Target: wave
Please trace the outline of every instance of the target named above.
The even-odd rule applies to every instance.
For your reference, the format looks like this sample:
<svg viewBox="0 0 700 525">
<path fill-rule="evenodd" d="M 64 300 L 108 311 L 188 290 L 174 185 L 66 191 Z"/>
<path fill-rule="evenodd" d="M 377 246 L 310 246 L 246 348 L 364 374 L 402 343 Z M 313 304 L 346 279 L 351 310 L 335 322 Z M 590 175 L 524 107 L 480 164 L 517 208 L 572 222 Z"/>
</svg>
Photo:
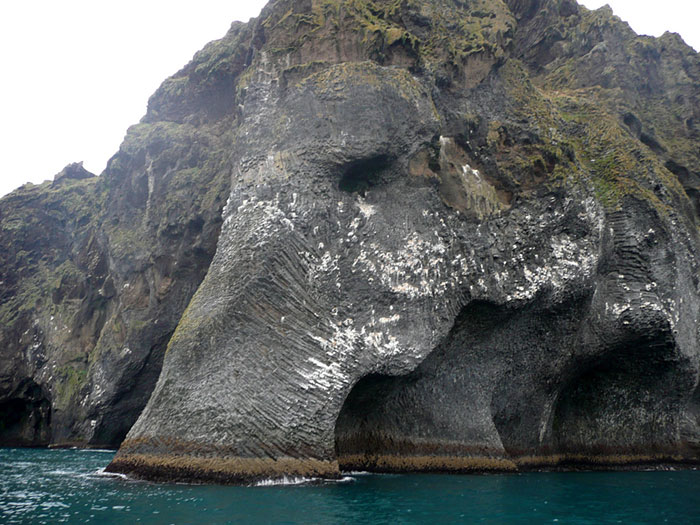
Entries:
<svg viewBox="0 0 700 525">
<path fill-rule="evenodd" d="M 252 486 L 260 487 L 281 486 L 315 485 L 326 483 L 348 483 L 356 480 L 351 476 L 345 476 L 339 479 L 326 479 L 322 478 L 294 476 L 290 477 L 284 476 L 280 478 L 270 478 L 261 480 L 253 484 Z"/>
<path fill-rule="evenodd" d="M 80 474 L 81 473 L 73 470 L 69 470 L 57 469 L 55 470 L 49 471 L 46 473 L 50 475 L 67 476 L 79 476 Z"/>
<path fill-rule="evenodd" d="M 264 479 L 257 482 L 252 486 L 264 487 L 273 486 L 301 485 L 306 484 L 317 483 L 322 480 L 320 478 L 292 477 L 283 476 L 282 478 L 274 478 Z"/>
<path fill-rule="evenodd" d="M 354 482 L 355 478 L 354 477 L 349 475 L 350 476 L 344 476 L 341 478 L 337 480 L 327 480 L 328 482 L 335 483 L 345 483 Z"/>
<path fill-rule="evenodd" d="M 129 479 L 127 475 L 122 473 L 106 472 L 104 468 L 101 468 L 89 474 L 92 476 L 111 478 L 117 478 L 125 480 Z"/>
</svg>

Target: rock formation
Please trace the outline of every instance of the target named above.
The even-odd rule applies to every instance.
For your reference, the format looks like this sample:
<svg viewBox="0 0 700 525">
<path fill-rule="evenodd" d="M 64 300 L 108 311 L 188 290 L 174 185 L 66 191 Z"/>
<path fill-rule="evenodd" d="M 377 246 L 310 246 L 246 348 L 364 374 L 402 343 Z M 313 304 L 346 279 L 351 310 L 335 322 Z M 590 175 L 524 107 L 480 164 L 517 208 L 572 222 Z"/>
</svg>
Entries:
<svg viewBox="0 0 700 525">
<path fill-rule="evenodd" d="M 68 166 L 52 181 L 39 186 L 26 185 L 0 200 L 0 425 L 1 445 L 117 447 L 144 407 L 158 378 L 166 345 L 188 303 L 203 278 L 214 253 L 221 222 L 221 211 L 229 189 L 225 154 L 212 127 L 154 121 L 148 114 L 143 122 L 131 128 L 121 148 L 100 177 L 84 178 L 86 171 L 79 165 Z"/>
<path fill-rule="evenodd" d="M 151 479 L 239 482 L 285 475 L 338 477 L 341 469 L 388 471 L 471 471 L 698 461 L 700 450 L 698 223 L 700 219 L 700 57 L 676 36 L 638 37 L 607 8 L 591 12 L 569 0 L 274 0 L 249 24 L 235 23 L 224 38 L 207 46 L 154 94 L 143 122 L 132 128 L 102 177 L 20 189 L 2 201 L 2 244 L 19 247 L 1 261 L 4 369 L 0 374 L 1 411 L 23 415 L 0 432 L 3 442 L 104 444 L 119 442 L 147 402 L 109 469 Z"/>
</svg>

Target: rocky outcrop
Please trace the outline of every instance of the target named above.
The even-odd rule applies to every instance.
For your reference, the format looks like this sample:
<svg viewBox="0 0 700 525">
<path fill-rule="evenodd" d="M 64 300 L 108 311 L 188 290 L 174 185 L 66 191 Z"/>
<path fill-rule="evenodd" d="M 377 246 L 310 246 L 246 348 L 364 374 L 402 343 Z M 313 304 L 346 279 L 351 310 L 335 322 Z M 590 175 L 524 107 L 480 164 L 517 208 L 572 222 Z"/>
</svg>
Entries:
<svg viewBox="0 0 700 525">
<path fill-rule="evenodd" d="M 103 444 L 119 442 L 144 406 L 109 469 L 151 479 L 241 482 L 285 475 L 336 477 L 344 468 L 383 471 L 472 471 L 698 461 L 700 428 L 698 394 L 698 178 L 700 171 L 697 122 L 700 58 L 676 37 L 640 38 L 608 10 L 589 11 L 570 0 L 455 1 L 275 0 L 250 24 L 234 24 L 225 38 L 209 45 L 155 93 L 142 123 L 132 128 L 102 177 L 20 190 L 2 201 L 3 245 L 37 236 L 5 228 L 58 203 L 64 220 L 51 222 L 55 234 L 25 251 L 29 259 L 2 261 L 3 280 L 14 283 L 2 300 L 23 314 L 4 322 L 8 368 L 0 375 L 5 413 L 23 413 L 0 438 L 6 442 Z M 67 265 L 76 268 L 59 292 L 45 293 Z M 67 200 L 80 190 L 83 216 Z M 76 380 L 56 375 L 63 365 L 75 371 Z"/>
<path fill-rule="evenodd" d="M 95 175 L 88 171 L 83 166 L 83 162 L 68 164 L 62 171 L 55 175 L 53 180 L 54 184 L 57 184 L 68 179 L 81 180 L 87 179 L 95 177 Z"/>
<path fill-rule="evenodd" d="M 685 124 L 697 108 L 698 56 L 673 37 L 639 38 L 606 9 L 590 12 L 572 2 L 277 2 L 273 2 L 252 25 L 255 36 L 249 68 L 235 80 L 240 123 L 232 143 L 233 182 L 215 259 L 170 342 L 161 377 L 144 412 L 129 433 L 110 469 L 150 478 L 241 482 L 286 474 L 336 476 L 343 469 L 391 471 L 440 470 L 505 470 L 558 465 L 616 465 L 696 459 L 697 419 L 693 398 L 698 376 L 697 232 L 692 189 L 670 166 L 681 165 L 698 174 L 697 130 Z"/>
<path fill-rule="evenodd" d="M 88 177 L 80 164 L 70 165 L 52 181 L 39 186 L 26 185 L 0 201 L 0 411 L 0 445 L 117 447 L 147 402 L 160 372 L 166 345 L 184 310 L 206 272 L 214 252 L 221 223 L 221 211 L 227 195 L 229 171 L 223 150 L 215 152 L 220 137 L 209 126 L 166 122 L 143 122 L 130 129 L 123 145 L 100 177 Z"/>
</svg>

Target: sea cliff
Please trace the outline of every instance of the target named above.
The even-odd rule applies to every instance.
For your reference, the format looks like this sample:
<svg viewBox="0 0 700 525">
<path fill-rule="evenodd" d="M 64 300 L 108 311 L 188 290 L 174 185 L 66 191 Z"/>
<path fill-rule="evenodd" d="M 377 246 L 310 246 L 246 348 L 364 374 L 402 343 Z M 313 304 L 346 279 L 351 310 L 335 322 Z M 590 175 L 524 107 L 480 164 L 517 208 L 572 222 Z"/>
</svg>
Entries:
<svg viewBox="0 0 700 525">
<path fill-rule="evenodd" d="M 639 37 L 606 7 L 592 12 L 569 0 L 274 0 L 249 24 L 234 23 L 225 37 L 208 45 L 152 96 L 146 117 L 131 130 L 104 173 L 95 178 L 74 164 L 44 186 L 26 186 L 0 201 L 2 306 L 0 390 L 3 444 L 122 445 L 109 470 L 151 479 L 238 482 L 288 475 L 337 477 L 345 468 L 379 471 L 510 471 L 540 467 L 613 466 L 698 461 L 700 441 L 698 239 L 700 172 L 700 57 L 677 36 Z"/>
</svg>

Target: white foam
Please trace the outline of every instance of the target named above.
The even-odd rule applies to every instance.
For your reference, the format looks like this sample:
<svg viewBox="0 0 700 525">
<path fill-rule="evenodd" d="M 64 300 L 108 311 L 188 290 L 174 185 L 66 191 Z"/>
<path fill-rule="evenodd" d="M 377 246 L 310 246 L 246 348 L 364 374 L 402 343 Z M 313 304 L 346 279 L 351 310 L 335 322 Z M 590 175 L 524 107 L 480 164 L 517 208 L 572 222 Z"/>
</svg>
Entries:
<svg viewBox="0 0 700 525">
<path fill-rule="evenodd" d="M 47 473 L 51 475 L 68 476 L 74 476 L 79 475 L 79 473 L 75 471 L 71 471 L 67 470 L 58 469 L 56 470 L 50 471 Z"/>
<path fill-rule="evenodd" d="M 104 468 L 101 468 L 91 473 L 90 475 L 94 476 L 107 477 L 118 478 L 126 480 L 129 479 L 127 475 L 122 473 L 105 472 Z"/>
<path fill-rule="evenodd" d="M 282 478 L 266 479 L 261 480 L 255 483 L 254 486 L 264 487 L 269 486 L 278 486 L 295 485 L 299 485 L 318 482 L 320 478 L 316 478 L 296 477 L 298 476 L 291 477 L 283 476 Z"/>
<path fill-rule="evenodd" d="M 283 476 L 282 478 L 266 479 L 256 482 L 253 486 L 259 487 L 282 486 L 294 486 L 310 484 L 329 483 L 346 483 L 356 481 L 352 476 L 345 476 L 339 479 L 310 478 L 294 476 L 293 477 Z"/>
<path fill-rule="evenodd" d="M 340 479 L 336 480 L 327 480 L 330 482 L 341 483 L 345 483 L 354 482 L 355 480 L 355 478 L 351 476 L 345 476 Z"/>
</svg>

